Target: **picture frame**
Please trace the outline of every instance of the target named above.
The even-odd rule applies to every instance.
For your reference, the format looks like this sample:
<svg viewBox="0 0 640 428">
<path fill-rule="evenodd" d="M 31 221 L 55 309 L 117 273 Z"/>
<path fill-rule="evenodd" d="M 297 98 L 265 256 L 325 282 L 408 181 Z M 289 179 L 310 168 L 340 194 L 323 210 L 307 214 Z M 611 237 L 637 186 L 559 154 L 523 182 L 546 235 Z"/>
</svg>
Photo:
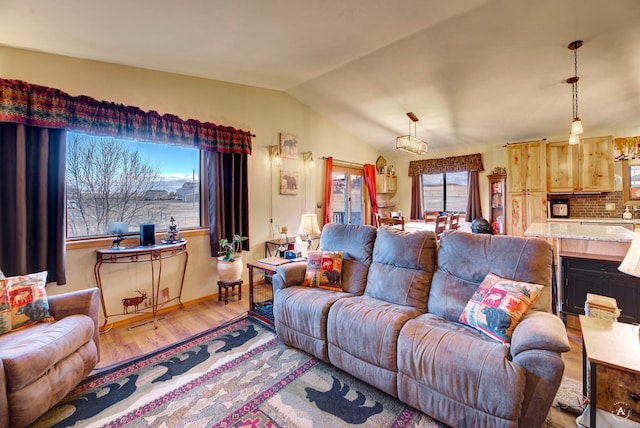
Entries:
<svg viewBox="0 0 640 428">
<path fill-rule="evenodd" d="M 280 195 L 298 195 L 299 179 L 299 172 L 295 170 L 286 170 L 284 169 L 280 171 Z"/>
<path fill-rule="evenodd" d="M 298 159 L 298 140 L 296 135 L 290 133 L 282 132 L 280 135 L 280 158 Z"/>
</svg>

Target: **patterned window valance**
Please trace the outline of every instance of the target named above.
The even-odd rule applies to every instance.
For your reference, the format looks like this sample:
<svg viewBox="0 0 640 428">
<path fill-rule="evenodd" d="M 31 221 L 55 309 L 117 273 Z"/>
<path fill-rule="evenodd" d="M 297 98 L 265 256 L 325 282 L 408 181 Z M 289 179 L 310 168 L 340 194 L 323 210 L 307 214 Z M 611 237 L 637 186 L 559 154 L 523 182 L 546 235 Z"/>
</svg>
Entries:
<svg viewBox="0 0 640 428">
<path fill-rule="evenodd" d="M 476 171 L 484 171 L 481 153 L 467 155 L 433 159 L 410 161 L 408 175 L 411 176 L 415 176 L 423 174 L 433 174 L 447 172 Z"/>
<path fill-rule="evenodd" d="M 137 107 L 96 100 L 87 96 L 72 96 L 60 90 L 36 85 L 17 80 L 0 79 L 0 121 L 24 124 L 46 128 L 55 128 L 86 133 L 147 141 L 161 142 L 198 148 L 203 150 L 230 153 L 251 154 L 252 142 L 252 133 L 245 131 L 190 119 L 185 121 L 174 115 L 167 114 L 161 115 L 154 111 L 145 112 Z"/>
</svg>

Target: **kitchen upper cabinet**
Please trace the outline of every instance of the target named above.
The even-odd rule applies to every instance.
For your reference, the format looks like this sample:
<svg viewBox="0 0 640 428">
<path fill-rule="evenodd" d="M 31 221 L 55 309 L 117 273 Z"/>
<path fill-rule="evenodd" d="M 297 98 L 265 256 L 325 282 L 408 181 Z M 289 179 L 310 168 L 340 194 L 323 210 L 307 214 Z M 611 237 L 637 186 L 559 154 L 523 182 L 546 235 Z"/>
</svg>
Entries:
<svg viewBox="0 0 640 428">
<path fill-rule="evenodd" d="M 549 192 L 573 192 L 577 190 L 579 178 L 578 167 L 578 145 L 571 145 L 566 142 L 555 142 L 547 144 L 547 187 Z"/>
<path fill-rule="evenodd" d="M 613 136 L 602 137 L 583 139 L 580 144 L 580 149 L 579 172 L 580 176 L 579 185 L 581 191 L 599 191 L 608 192 L 614 190 L 614 168 L 613 145 Z"/>
<path fill-rule="evenodd" d="M 537 142 L 508 145 L 507 149 L 508 163 L 508 181 L 507 179 L 508 192 L 537 191 L 546 191 L 546 147 L 543 141 Z"/>
<path fill-rule="evenodd" d="M 614 190 L 614 175 L 613 138 L 609 136 L 584 139 L 577 145 L 570 145 L 566 142 L 555 142 L 547 144 L 547 184 L 549 192 L 608 192 Z"/>
<path fill-rule="evenodd" d="M 507 147 L 508 162 L 507 167 L 507 186 L 508 190 L 507 203 L 507 233 L 516 236 L 523 236 L 528 226 L 534 222 L 546 222 L 547 212 L 546 147 L 544 142 L 539 142 L 515 144 Z"/>
</svg>

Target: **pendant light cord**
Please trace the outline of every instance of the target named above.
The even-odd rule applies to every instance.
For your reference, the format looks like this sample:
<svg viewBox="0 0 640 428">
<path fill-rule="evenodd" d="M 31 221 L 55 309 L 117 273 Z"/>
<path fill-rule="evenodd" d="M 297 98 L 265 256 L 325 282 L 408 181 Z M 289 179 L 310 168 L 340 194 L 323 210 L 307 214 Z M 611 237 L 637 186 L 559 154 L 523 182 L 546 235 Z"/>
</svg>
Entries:
<svg viewBox="0 0 640 428">
<path fill-rule="evenodd" d="M 571 86 L 573 86 L 574 110 L 574 119 L 578 118 L 579 117 L 578 112 L 578 77 L 577 54 L 577 49 L 578 48 L 574 49 L 574 71 L 575 83 Z"/>
</svg>

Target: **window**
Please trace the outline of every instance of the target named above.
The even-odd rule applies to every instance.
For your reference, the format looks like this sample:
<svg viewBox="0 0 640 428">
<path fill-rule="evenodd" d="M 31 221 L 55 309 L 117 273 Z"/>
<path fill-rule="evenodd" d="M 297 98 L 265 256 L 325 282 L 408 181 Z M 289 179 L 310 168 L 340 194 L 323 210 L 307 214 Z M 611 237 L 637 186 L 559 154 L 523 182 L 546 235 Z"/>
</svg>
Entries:
<svg viewBox="0 0 640 428">
<path fill-rule="evenodd" d="M 107 225 L 111 222 L 127 222 L 131 232 L 138 232 L 140 223 L 154 223 L 160 231 L 168 226 L 172 217 L 180 228 L 201 226 L 200 193 L 200 154 L 198 149 L 154 143 L 145 143 L 108 137 L 101 137 L 69 132 L 67 138 L 67 238 L 77 238 L 107 234 Z"/>
<path fill-rule="evenodd" d="M 468 171 L 456 172 L 433 174 L 423 174 L 423 196 L 424 210 L 433 211 L 442 211 L 466 213 L 468 198 Z"/>
</svg>

